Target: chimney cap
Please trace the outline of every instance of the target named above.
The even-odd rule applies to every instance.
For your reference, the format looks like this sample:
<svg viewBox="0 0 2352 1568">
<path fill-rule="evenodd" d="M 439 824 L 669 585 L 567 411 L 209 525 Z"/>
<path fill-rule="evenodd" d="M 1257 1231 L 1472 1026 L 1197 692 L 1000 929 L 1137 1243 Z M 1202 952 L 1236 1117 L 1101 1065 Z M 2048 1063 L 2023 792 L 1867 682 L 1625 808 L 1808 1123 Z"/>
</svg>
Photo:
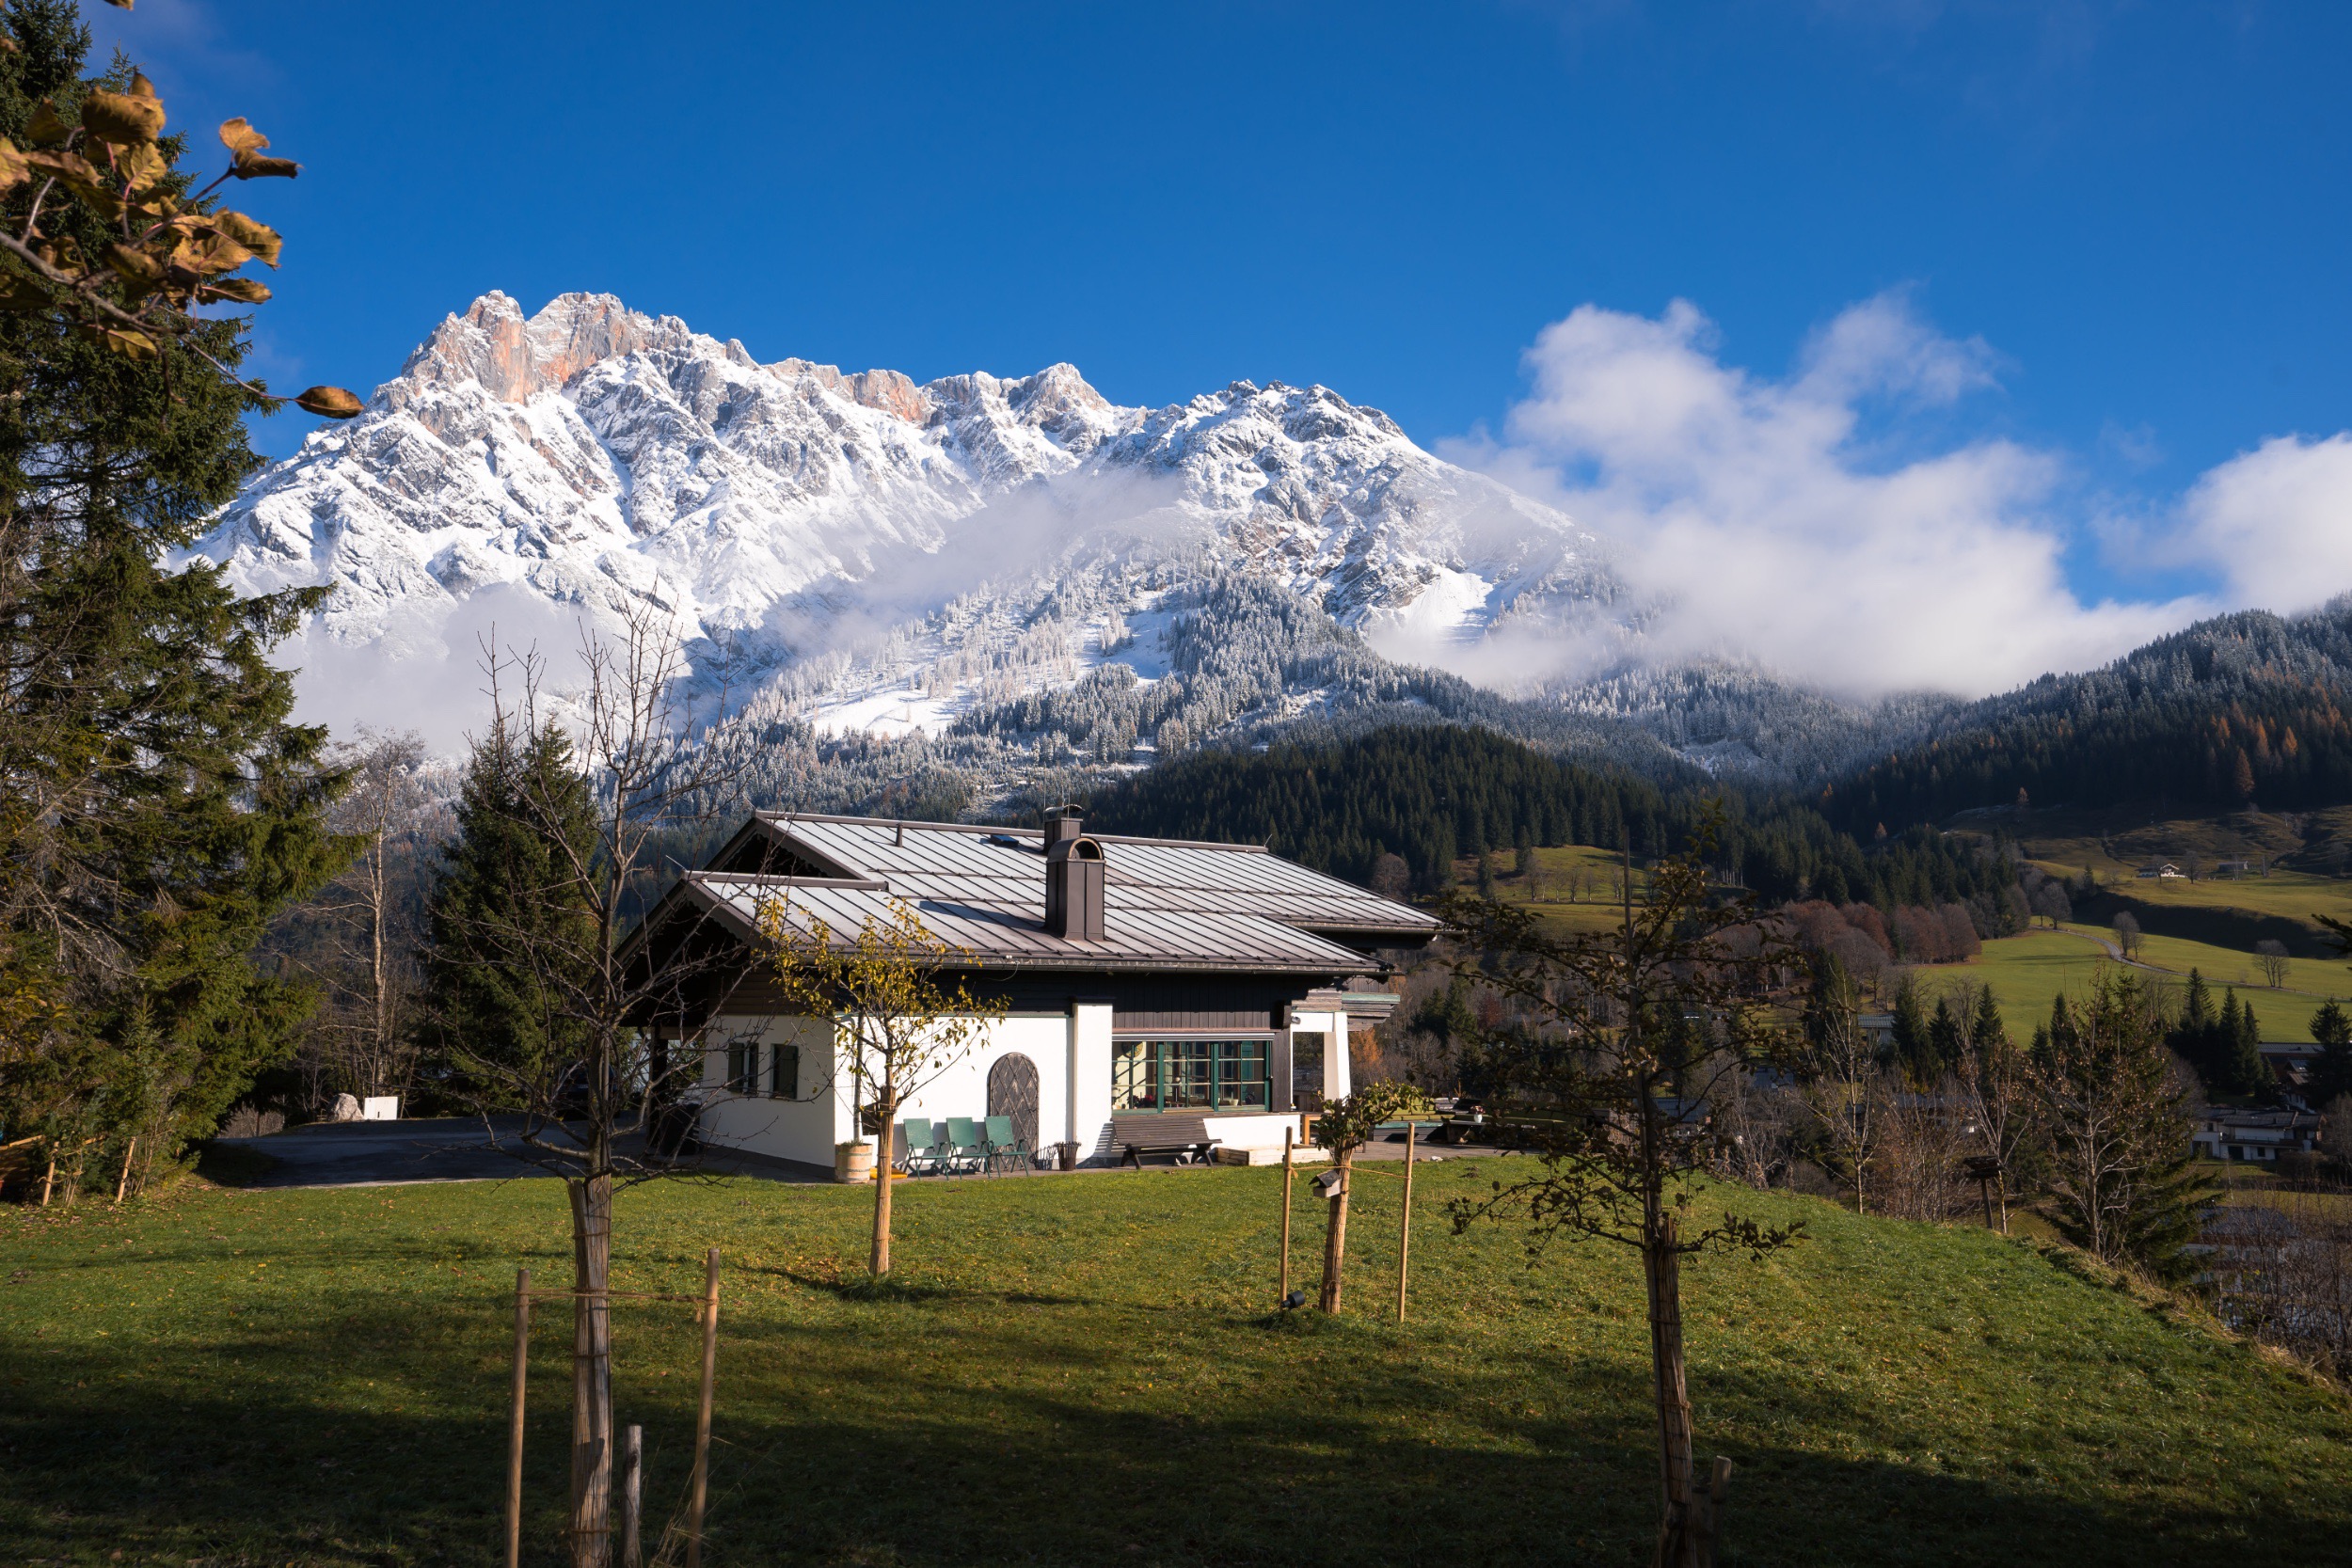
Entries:
<svg viewBox="0 0 2352 1568">
<path fill-rule="evenodd" d="M 1051 809 L 1044 819 L 1044 841 L 1049 847 L 1076 839 L 1082 832 L 1083 810 L 1075 805 Z"/>
</svg>

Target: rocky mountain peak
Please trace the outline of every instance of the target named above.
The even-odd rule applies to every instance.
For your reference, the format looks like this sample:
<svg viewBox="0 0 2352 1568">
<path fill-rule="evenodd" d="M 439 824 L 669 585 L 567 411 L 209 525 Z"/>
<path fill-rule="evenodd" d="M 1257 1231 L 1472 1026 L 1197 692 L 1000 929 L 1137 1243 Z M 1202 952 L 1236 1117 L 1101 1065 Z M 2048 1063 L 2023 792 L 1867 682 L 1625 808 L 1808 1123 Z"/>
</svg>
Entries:
<svg viewBox="0 0 2352 1568">
<path fill-rule="evenodd" d="M 744 348 L 597 293 L 564 293 L 532 315 L 494 291 L 440 322 L 357 420 L 312 436 L 298 453 L 258 476 L 199 546 L 250 591 L 315 582 L 336 590 L 315 630 L 338 644 L 418 648 L 485 589 L 522 596 L 557 619 L 611 620 L 630 603 L 654 608 L 702 647 L 723 635 L 749 662 L 818 700 L 852 673 L 838 661 L 841 639 L 882 637 L 901 668 L 941 658 L 988 678 L 926 675 L 943 713 L 983 687 L 998 701 L 1009 677 L 971 648 L 968 635 L 1064 648 L 1085 638 L 1037 630 L 1039 619 L 1080 613 L 1055 586 L 1078 562 L 1099 582 L 1083 613 L 1116 620 L 1164 590 L 1166 562 L 1259 576 L 1375 637 L 1395 633 L 1420 653 L 1482 638 L 1504 622 L 1587 616 L 1611 589 L 1597 544 L 1564 516 L 1422 451 L 1386 416 L 1326 389 L 1243 381 L 1158 411 L 1113 404 L 1066 362 L 1011 379 L 978 371 L 929 381 L 792 358 L 761 364 Z M 1066 655 L 1015 663 L 1040 680 L 1075 678 Z M 967 641 L 940 642 L 943 614 Z"/>
</svg>

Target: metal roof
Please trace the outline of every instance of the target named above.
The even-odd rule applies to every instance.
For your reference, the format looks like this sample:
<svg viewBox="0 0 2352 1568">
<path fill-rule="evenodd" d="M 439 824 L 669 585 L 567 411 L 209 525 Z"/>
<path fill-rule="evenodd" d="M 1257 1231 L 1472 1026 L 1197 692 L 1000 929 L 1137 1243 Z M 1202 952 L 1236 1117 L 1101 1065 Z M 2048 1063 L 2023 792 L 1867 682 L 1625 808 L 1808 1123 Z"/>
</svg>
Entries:
<svg viewBox="0 0 2352 1568">
<path fill-rule="evenodd" d="M 869 919 L 885 919 L 893 897 L 909 902 L 933 935 L 988 966 L 1191 971 L 1214 969 L 1326 974 L 1369 973 L 1378 966 L 1324 933 L 1424 942 L 1440 926 L 1427 914 L 1267 853 L 1259 847 L 1091 835 L 1105 850 L 1105 935 L 1099 942 L 1055 937 L 1044 929 L 1045 863 L 1041 832 L 872 819 L 761 814 L 749 825 L 800 859 L 834 874 L 824 878 L 762 877 L 714 869 L 689 874 L 681 891 L 746 935 L 757 929 L 764 910 L 778 908 L 803 931 L 818 919 L 836 932 L 854 933 Z"/>
</svg>

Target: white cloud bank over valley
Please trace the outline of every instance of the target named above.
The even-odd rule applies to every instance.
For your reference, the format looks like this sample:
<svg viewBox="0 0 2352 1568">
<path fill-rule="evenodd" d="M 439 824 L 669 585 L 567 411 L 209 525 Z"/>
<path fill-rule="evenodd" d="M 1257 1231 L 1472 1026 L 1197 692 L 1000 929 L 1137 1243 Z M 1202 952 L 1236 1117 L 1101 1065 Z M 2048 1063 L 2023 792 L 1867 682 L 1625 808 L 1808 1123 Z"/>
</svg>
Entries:
<svg viewBox="0 0 2352 1568">
<path fill-rule="evenodd" d="M 1858 695 L 1921 688 L 1976 695 L 2008 689 L 2045 672 L 2089 669 L 2201 616 L 2237 608 L 2303 610 L 2352 588 L 2352 436 L 2275 438 L 2208 471 L 2149 529 L 2114 540 L 2154 562 L 2206 570 L 2208 593 L 2162 601 L 2087 600 L 2068 582 L 2066 552 L 2088 538 L 2065 458 L 2001 436 L 1935 439 L 1962 400 L 1995 388 L 1997 358 L 1980 341 L 1959 341 L 1934 331 L 1898 292 L 1851 307 L 1810 339 L 1788 374 L 1772 380 L 1722 362 L 1712 325 L 1691 303 L 1677 301 L 1656 319 L 1585 305 L 1545 330 L 1526 355 L 1532 392 L 1511 410 L 1502 437 L 1449 444 L 1445 455 L 1486 470 L 1617 542 L 1628 579 L 1670 606 L 1652 630 L 1659 656 L 1744 655 L 1787 675 Z"/>
</svg>

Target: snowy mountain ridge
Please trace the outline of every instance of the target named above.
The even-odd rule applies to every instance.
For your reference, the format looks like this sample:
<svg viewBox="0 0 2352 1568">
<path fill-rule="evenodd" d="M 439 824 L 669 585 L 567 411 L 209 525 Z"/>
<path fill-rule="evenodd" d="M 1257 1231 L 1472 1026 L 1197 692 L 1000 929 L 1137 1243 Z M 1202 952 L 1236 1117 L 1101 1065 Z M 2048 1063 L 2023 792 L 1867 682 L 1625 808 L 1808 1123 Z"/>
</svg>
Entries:
<svg viewBox="0 0 2352 1568">
<path fill-rule="evenodd" d="M 656 609 L 708 660 L 720 638 L 765 682 L 783 681 L 811 716 L 873 714 L 876 681 L 922 697 L 928 725 L 981 698 L 980 686 L 925 677 L 941 659 L 1009 649 L 1069 609 L 1054 593 L 1084 566 L 1097 581 L 1083 620 L 1059 628 L 1058 679 L 1136 640 L 1126 616 L 1145 624 L 1170 583 L 1203 571 L 1237 571 L 1279 582 L 1380 646 L 1404 652 L 1478 640 L 1512 625 L 1591 624 L 1618 592 L 1599 542 L 1563 515 L 1422 451 L 1386 416 L 1327 390 L 1242 382 L 1160 410 L 1114 405 L 1065 364 L 1013 380 L 972 372 L 921 384 L 886 369 L 851 373 L 793 358 L 762 365 L 743 348 L 600 295 L 564 294 L 532 316 L 496 292 L 442 322 L 354 421 L 312 434 L 297 453 L 261 473 L 198 547 L 248 592 L 323 582 L 336 589 L 313 637 L 399 660 L 449 652 L 453 617 L 475 597 L 614 625 L 631 604 Z"/>
</svg>

